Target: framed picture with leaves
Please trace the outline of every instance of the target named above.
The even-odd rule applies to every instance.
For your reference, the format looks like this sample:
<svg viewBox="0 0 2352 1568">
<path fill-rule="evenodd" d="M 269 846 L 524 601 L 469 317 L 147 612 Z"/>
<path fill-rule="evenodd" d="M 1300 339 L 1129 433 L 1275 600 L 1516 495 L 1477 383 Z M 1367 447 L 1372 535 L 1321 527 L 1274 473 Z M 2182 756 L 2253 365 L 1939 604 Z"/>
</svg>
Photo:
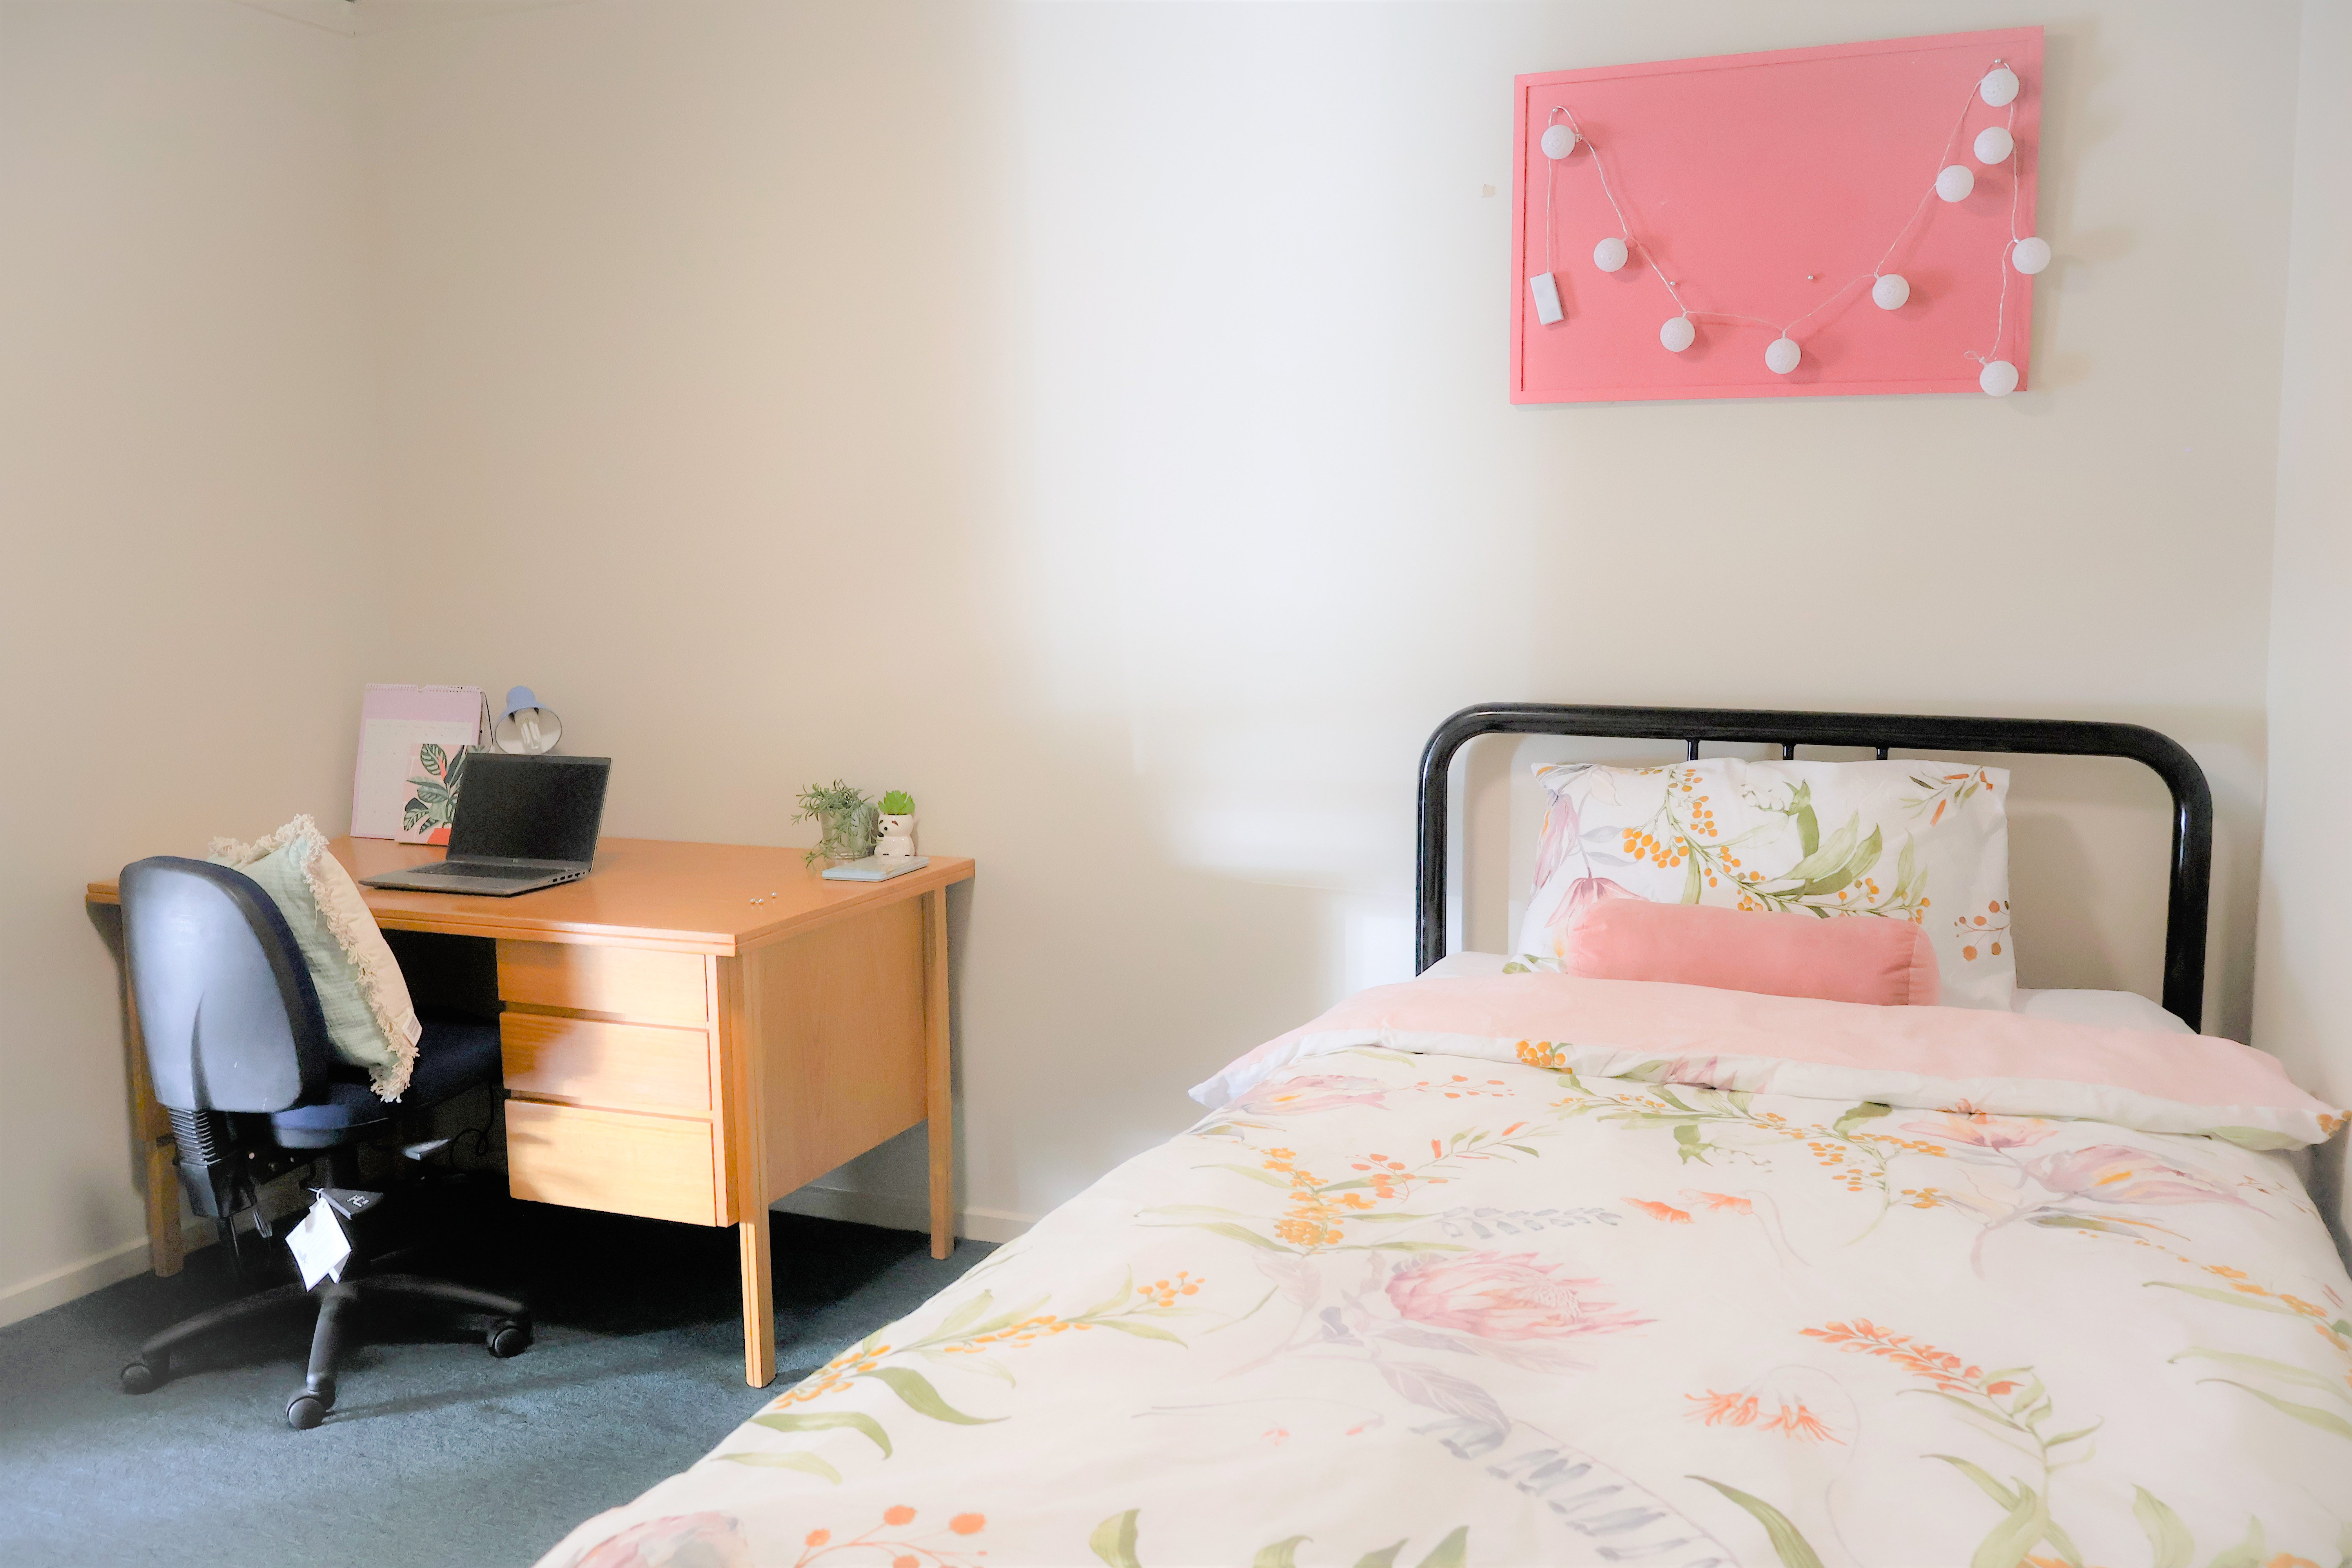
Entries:
<svg viewBox="0 0 2352 1568">
<path fill-rule="evenodd" d="M 467 759 L 476 748 L 424 742 L 416 747 L 415 763 L 406 780 L 411 791 L 403 806 L 397 841 L 410 843 L 447 844 Z"/>
</svg>

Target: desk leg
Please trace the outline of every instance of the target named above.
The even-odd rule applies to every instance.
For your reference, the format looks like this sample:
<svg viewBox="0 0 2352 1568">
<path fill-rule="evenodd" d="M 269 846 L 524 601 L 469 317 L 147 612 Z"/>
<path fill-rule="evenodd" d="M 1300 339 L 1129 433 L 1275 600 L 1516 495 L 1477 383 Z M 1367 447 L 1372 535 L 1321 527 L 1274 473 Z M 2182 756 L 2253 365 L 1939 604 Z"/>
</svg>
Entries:
<svg viewBox="0 0 2352 1568">
<path fill-rule="evenodd" d="M 949 1004 L 949 963 L 945 889 L 924 894 L 922 954 L 926 1043 L 926 1102 L 932 1257 L 944 1260 L 953 1249 L 953 1130 Z"/>
<path fill-rule="evenodd" d="M 185 1248 L 180 1218 L 180 1184 L 176 1169 L 176 1142 L 169 1137 L 149 1142 L 145 1177 L 145 1203 L 152 1266 L 157 1276 L 176 1275 L 184 1266 Z"/>
<path fill-rule="evenodd" d="M 764 1205 L 737 1226 L 740 1247 L 745 1377 L 748 1386 L 765 1387 L 776 1375 L 776 1331 L 772 1299 L 770 1213 Z"/>
<path fill-rule="evenodd" d="M 125 976 L 122 1002 L 131 1123 L 147 1151 L 142 1176 L 145 1212 L 152 1270 L 159 1276 L 171 1276 L 182 1271 L 186 1249 L 180 1217 L 180 1184 L 176 1164 L 176 1145 L 167 1113 L 154 1097 L 135 999 Z"/>
</svg>

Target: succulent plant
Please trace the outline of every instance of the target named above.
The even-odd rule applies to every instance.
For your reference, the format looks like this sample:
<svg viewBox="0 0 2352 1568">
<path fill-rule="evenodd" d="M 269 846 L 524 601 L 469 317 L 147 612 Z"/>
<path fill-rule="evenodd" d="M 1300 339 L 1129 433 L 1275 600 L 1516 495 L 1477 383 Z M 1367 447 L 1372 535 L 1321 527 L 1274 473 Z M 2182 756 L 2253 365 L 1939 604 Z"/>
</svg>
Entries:
<svg viewBox="0 0 2352 1568">
<path fill-rule="evenodd" d="M 902 816 L 911 814 L 916 809 L 912 796 L 902 791 L 893 790 L 887 793 L 881 802 L 880 809 L 885 815 Z"/>
</svg>

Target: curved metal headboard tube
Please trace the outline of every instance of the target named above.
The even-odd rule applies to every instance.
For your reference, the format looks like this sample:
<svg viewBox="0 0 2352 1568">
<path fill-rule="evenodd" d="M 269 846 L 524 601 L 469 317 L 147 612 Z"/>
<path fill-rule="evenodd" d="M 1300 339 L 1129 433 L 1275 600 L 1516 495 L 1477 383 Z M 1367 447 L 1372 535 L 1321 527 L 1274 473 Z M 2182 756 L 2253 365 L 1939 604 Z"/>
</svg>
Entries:
<svg viewBox="0 0 2352 1568">
<path fill-rule="evenodd" d="M 1694 759 L 1702 742 L 1780 744 L 1787 758 L 1801 745 L 1874 748 L 1882 759 L 1893 746 L 1915 752 L 2036 753 L 2118 757 L 2139 762 L 2158 774 L 2169 791 L 2174 808 L 2162 1005 L 2194 1028 L 2201 1026 L 2212 833 L 2211 796 L 2203 772 L 2183 746 L 2158 731 L 2142 726 L 2107 722 L 1738 710 L 1650 708 L 1516 703 L 1475 705 L 1451 715 L 1433 732 L 1423 753 L 1420 780 L 1416 970 L 1424 970 L 1445 954 L 1449 764 L 1463 744 L 1482 734 L 1507 733 L 1684 741 Z"/>
</svg>

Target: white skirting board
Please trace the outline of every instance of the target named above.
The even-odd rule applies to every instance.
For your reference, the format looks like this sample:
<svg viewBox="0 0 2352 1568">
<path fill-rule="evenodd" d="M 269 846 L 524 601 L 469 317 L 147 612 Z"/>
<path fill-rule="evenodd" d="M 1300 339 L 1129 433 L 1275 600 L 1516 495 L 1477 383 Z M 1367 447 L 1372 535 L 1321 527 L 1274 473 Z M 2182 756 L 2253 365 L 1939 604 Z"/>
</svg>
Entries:
<svg viewBox="0 0 2352 1568">
<path fill-rule="evenodd" d="M 5 1327 L 143 1272 L 150 1268 L 149 1242 L 143 1235 L 99 1253 L 0 1290 L 0 1327 Z M 213 1224 L 207 1220 L 185 1221 L 185 1244 L 191 1250 L 214 1240 Z"/>
<path fill-rule="evenodd" d="M 930 1227 L 928 1203 L 924 1198 L 810 1184 L 772 1204 L 771 1208 L 777 1211 L 869 1225 L 883 1228 L 928 1233 Z M 1038 1217 L 986 1209 L 959 1210 L 953 1226 L 956 1237 L 994 1243 L 1012 1241 L 1026 1232 Z"/>
</svg>

